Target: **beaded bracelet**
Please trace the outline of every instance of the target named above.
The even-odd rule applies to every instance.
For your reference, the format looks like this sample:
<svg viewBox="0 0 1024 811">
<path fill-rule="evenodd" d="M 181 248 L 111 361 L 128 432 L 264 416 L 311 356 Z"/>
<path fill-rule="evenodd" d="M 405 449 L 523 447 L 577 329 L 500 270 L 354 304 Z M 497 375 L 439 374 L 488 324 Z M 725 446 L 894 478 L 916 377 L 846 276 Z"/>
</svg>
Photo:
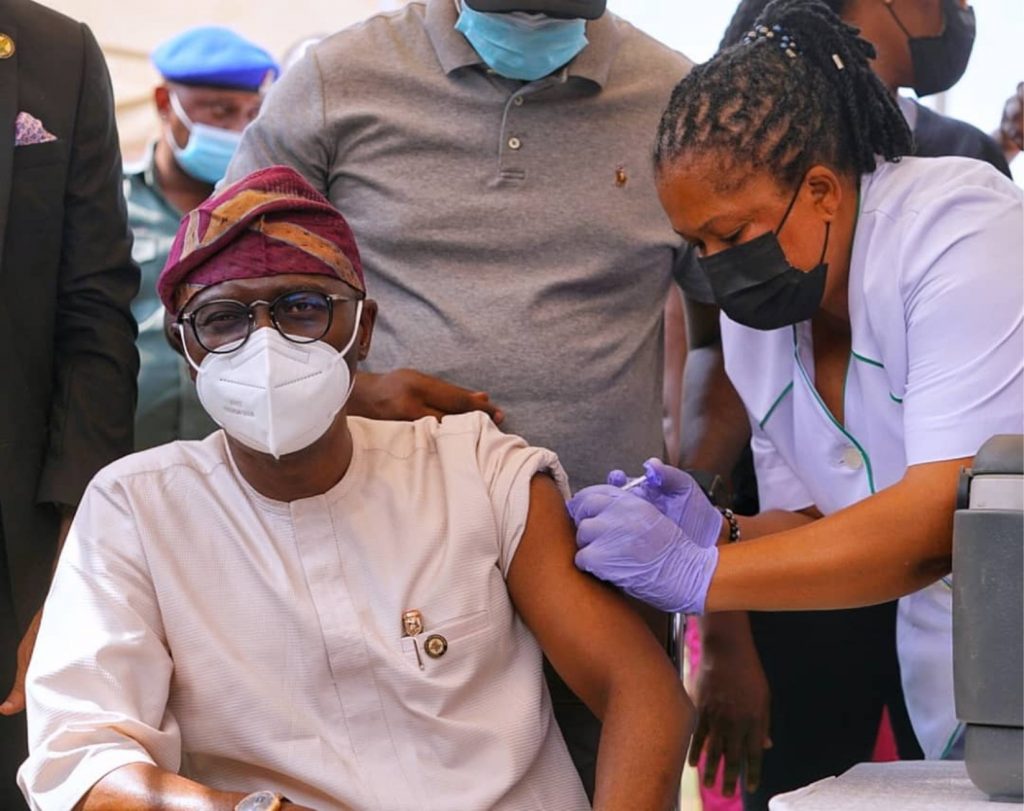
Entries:
<svg viewBox="0 0 1024 811">
<path fill-rule="evenodd" d="M 733 511 L 728 508 L 720 508 L 720 512 L 728 523 L 729 527 L 729 532 L 728 543 L 739 541 L 741 537 L 741 529 Z"/>
</svg>

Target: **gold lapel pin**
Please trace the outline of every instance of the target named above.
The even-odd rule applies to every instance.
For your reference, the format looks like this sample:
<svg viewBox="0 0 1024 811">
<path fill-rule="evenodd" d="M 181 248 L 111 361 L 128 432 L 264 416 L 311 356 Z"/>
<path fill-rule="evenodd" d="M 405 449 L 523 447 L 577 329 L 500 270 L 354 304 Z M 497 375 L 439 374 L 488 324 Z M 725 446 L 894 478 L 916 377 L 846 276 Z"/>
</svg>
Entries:
<svg viewBox="0 0 1024 811">
<path fill-rule="evenodd" d="M 414 609 L 403 612 L 402 616 L 403 630 L 406 636 L 415 636 L 423 632 L 424 628 L 422 614 L 419 610 Z"/>
<path fill-rule="evenodd" d="M 615 171 L 615 183 L 617 187 L 624 187 L 628 181 L 628 177 L 624 166 L 618 166 Z"/>
<path fill-rule="evenodd" d="M 14 55 L 16 49 L 14 41 L 9 35 L 0 32 L 0 59 L 6 59 Z"/>
<path fill-rule="evenodd" d="M 424 627 L 422 614 L 419 610 L 413 609 L 404 611 L 401 616 L 404 636 L 411 637 L 418 665 L 422 671 L 424 668 L 415 636 L 424 632 Z"/>
</svg>

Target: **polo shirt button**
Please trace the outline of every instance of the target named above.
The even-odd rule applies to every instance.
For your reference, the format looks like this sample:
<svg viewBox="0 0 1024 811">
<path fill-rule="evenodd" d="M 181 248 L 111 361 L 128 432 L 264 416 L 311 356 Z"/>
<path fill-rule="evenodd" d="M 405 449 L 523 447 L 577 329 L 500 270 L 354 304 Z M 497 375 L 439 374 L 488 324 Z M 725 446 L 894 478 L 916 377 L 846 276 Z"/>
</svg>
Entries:
<svg viewBox="0 0 1024 811">
<path fill-rule="evenodd" d="M 848 447 L 843 451 L 842 458 L 843 464 L 853 470 L 859 470 L 863 465 L 863 460 L 860 453 L 853 447 Z"/>
<path fill-rule="evenodd" d="M 517 137 L 513 136 L 508 139 L 507 145 L 510 149 L 515 150 L 520 149 L 522 145 L 521 140 Z"/>
<path fill-rule="evenodd" d="M 524 103 L 524 97 L 520 95 L 514 97 L 513 102 L 514 106 L 522 106 Z"/>
</svg>

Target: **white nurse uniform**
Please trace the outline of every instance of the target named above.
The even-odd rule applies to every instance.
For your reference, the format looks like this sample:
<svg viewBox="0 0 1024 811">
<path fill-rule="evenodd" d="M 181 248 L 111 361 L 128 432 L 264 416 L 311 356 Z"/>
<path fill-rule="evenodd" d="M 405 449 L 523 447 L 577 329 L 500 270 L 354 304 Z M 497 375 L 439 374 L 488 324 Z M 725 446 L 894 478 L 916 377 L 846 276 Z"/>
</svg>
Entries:
<svg viewBox="0 0 1024 811">
<path fill-rule="evenodd" d="M 1021 433 L 1024 420 L 1024 213 L 1021 190 L 985 163 L 963 158 L 907 158 L 898 163 L 883 163 L 861 179 L 859 212 L 848 275 L 852 346 L 845 383 L 843 425 L 836 421 L 815 390 L 811 322 L 769 331 L 754 330 L 721 317 L 726 370 L 747 408 L 753 427 L 752 444 L 762 509 L 798 510 L 814 505 L 826 516 L 899 482 L 908 466 L 972 456 L 993 433 Z M 944 757 L 958 737 L 953 698 L 951 642 L 951 595 L 948 578 L 900 600 L 897 634 L 904 691 L 915 731 L 927 757 Z M 898 543 L 902 516 L 892 517 L 893 543 Z"/>
</svg>

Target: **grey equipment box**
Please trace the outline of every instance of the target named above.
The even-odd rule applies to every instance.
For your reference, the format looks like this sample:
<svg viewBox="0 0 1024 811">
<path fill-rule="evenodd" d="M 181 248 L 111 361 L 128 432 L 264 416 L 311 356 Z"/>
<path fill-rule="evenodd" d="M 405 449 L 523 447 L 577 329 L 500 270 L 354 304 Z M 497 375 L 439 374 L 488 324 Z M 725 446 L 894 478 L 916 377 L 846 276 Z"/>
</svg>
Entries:
<svg viewBox="0 0 1024 811">
<path fill-rule="evenodd" d="M 986 442 L 976 455 L 971 469 L 962 471 L 954 524 L 953 549 L 953 643 L 956 716 L 966 724 L 965 755 L 967 773 L 975 785 L 994 799 L 1020 801 L 1024 795 L 1024 647 L 1022 637 L 1024 558 L 1024 435 L 997 435 Z"/>
</svg>

